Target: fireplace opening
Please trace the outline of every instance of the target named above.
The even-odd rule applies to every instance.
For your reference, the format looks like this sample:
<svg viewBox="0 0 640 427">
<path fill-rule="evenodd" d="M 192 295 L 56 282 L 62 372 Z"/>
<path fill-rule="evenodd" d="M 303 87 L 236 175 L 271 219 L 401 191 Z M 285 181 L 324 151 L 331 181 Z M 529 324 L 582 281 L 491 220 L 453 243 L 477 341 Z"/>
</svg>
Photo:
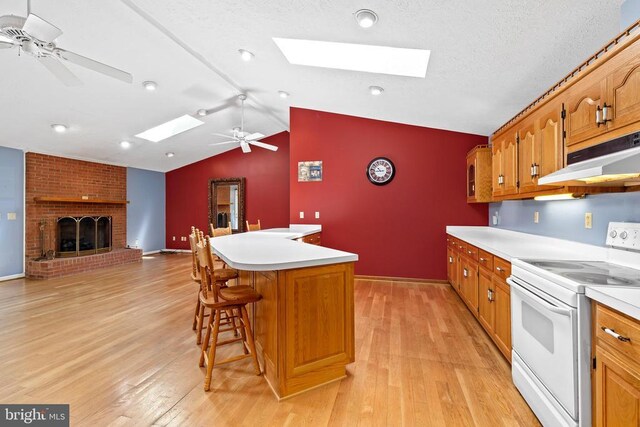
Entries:
<svg viewBox="0 0 640 427">
<path fill-rule="evenodd" d="M 82 217 L 64 217 L 58 218 L 57 225 L 57 246 L 56 257 L 73 257 L 93 254 L 111 251 L 112 247 L 111 224 L 111 217 L 95 217 L 86 216 Z"/>
</svg>

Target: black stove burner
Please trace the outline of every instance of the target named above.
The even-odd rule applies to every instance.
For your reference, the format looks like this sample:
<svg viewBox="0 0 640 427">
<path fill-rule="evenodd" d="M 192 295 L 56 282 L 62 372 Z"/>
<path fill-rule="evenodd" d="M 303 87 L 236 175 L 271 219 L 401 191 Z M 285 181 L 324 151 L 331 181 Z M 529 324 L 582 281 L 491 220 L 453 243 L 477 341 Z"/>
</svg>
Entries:
<svg viewBox="0 0 640 427">
<path fill-rule="evenodd" d="M 602 285 L 615 285 L 619 286 L 628 285 L 633 285 L 637 283 L 627 279 L 621 277 L 617 277 L 611 276 L 605 274 L 582 272 L 569 272 L 560 274 L 564 277 L 584 283 Z"/>
<path fill-rule="evenodd" d="M 529 263 L 533 265 L 544 269 L 547 268 L 567 269 L 576 270 L 583 269 L 583 266 L 571 261 L 567 262 L 557 261 L 529 261 Z"/>
</svg>

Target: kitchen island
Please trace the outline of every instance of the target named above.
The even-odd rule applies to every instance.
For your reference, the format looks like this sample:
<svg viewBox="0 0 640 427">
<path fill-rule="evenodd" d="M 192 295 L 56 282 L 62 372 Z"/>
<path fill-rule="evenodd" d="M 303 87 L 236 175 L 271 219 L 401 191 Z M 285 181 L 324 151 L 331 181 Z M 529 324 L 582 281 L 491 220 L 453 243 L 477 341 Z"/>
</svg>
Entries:
<svg viewBox="0 0 640 427">
<path fill-rule="evenodd" d="M 355 361 L 354 324 L 354 263 L 359 257 L 355 254 L 300 242 L 296 240 L 321 231 L 320 226 L 293 225 L 288 228 L 264 230 L 219 237 L 212 239 L 213 251 L 231 267 L 240 270 L 240 283 L 253 286 L 263 299 L 254 305 L 254 332 L 258 356 L 266 379 L 279 400 L 283 399 L 330 382 L 346 377 L 346 365 Z"/>
</svg>

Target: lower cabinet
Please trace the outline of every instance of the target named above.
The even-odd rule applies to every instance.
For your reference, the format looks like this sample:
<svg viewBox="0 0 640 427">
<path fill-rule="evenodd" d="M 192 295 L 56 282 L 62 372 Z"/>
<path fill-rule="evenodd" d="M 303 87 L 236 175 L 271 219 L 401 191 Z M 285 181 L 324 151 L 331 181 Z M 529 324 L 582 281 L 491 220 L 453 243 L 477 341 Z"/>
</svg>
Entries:
<svg viewBox="0 0 640 427">
<path fill-rule="evenodd" d="M 595 367 L 592 383 L 594 388 L 593 417 L 595 426 L 640 426 L 640 351 L 636 344 L 640 339 L 640 321 L 631 318 L 598 303 L 595 308 L 593 331 Z"/>
<path fill-rule="evenodd" d="M 477 248 L 452 236 L 447 236 L 447 273 L 449 282 L 494 342 L 499 350 L 510 363 L 511 359 L 511 325 L 510 302 L 510 286 L 505 282 L 511 271 L 511 266 L 509 262 Z"/>
</svg>

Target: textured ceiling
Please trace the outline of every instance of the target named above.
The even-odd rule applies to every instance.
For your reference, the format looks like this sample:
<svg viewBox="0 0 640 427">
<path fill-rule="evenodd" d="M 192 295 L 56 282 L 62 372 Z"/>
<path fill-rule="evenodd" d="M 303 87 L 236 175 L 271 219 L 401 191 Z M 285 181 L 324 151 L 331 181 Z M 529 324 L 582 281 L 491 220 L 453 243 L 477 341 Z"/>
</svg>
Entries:
<svg viewBox="0 0 640 427">
<path fill-rule="evenodd" d="M 32 0 L 33 11 L 65 31 L 58 41 L 59 46 L 133 73 L 134 85 L 127 85 L 72 65 L 68 66 L 85 82 L 83 87 L 66 88 L 30 56 L 17 57 L 17 50 L 0 50 L 0 145 L 163 171 L 169 170 L 221 152 L 206 144 L 222 140 L 211 133 L 228 133 L 240 120 L 235 95 L 242 90 L 249 94 L 246 129 L 270 135 L 287 129 L 289 105 L 417 125 L 488 135 L 620 31 L 620 0 L 507 0 L 503 1 L 425 0 L 366 1 L 292 0 L 133 0 L 109 1 L 87 0 Z M 426 79 L 401 77 L 289 65 L 273 42 L 272 36 L 428 49 L 432 51 Z M 215 109 L 203 126 L 157 144 L 132 137 L 141 131 L 199 108 Z M 366 31 L 355 24 L 352 13 L 363 7 L 375 10 L 380 17 L 378 24 Z M 26 0 L 3 0 L 0 4 L 0 15 L 13 14 L 25 16 Z M 72 127 L 67 135 L 53 134 L 50 123 L 66 123 Z M 238 59 L 237 49 L 251 50 L 257 56 L 249 64 Z M 159 91 L 147 94 L 140 84 L 147 79 L 159 82 Z M 374 84 L 385 88 L 383 96 L 372 97 L 366 89 Z M 135 146 L 125 152 L 117 143 L 128 138 Z M 289 91 L 292 96 L 284 100 L 278 97 L 277 90 Z M 177 154 L 171 160 L 163 155 L 169 150 Z"/>
</svg>

